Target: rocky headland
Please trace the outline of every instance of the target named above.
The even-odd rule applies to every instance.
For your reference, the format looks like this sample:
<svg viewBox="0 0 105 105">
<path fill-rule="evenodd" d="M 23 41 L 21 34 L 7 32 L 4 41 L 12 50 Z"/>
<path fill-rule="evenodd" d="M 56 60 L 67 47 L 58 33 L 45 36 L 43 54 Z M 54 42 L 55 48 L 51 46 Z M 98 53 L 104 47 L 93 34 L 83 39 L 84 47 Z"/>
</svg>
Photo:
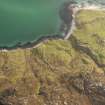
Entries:
<svg viewBox="0 0 105 105">
<path fill-rule="evenodd" d="M 69 38 L 65 40 L 62 38 L 57 38 L 57 37 L 46 40 L 36 46 L 25 48 L 18 47 L 14 49 L 8 51 L 0 50 L 0 105 L 105 105 L 105 27 L 105 11 L 99 11 L 96 9 L 81 9 L 76 13 L 75 18 L 75 28 Z"/>
</svg>

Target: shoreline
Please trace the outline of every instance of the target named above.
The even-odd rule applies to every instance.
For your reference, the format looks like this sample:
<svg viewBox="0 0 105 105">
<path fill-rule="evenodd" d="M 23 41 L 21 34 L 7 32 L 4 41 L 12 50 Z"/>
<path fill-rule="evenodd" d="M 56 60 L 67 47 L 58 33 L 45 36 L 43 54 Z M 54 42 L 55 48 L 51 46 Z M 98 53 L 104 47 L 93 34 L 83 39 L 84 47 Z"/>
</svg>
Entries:
<svg viewBox="0 0 105 105">
<path fill-rule="evenodd" d="M 44 42 L 50 40 L 59 40 L 57 39 L 68 40 L 69 39 L 73 32 L 76 28 L 75 23 L 75 17 L 78 12 L 82 10 L 96 10 L 97 12 L 97 10 L 101 11 L 105 11 L 105 8 L 102 8 L 98 6 L 92 5 L 91 6 L 81 7 L 82 6 L 77 6 L 74 8 L 73 9 L 74 13 L 73 11 L 72 17 L 73 17 L 71 21 L 72 22 L 68 24 L 71 24 L 71 26 L 66 28 L 69 29 L 67 31 L 69 32 L 63 36 L 64 35 L 57 35 L 57 34 L 50 36 L 51 35 L 45 36 L 43 36 L 34 41 L 30 41 L 25 43 L 26 44 L 23 44 L 20 42 L 14 45 L 9 47 L 10 46 L 0 46 L 0 51 L 5 52 L 17 49 L 26 49 L 35 48 L 42 44 Z"/>
<path fill-rule="evenodd" d="M 66 34 L 62 35 L 58 34 L 54 34 L 53 36 L 53 34 L 50 36 L 51 35 L 43 36 L 34 41 L 29 41 L 25 43 L 22 44 L 22 42 L 20 42 L 14 45 L 10 46 L 0 46 L 0 51 L 5 52 L 17 49 L 25 49 L 36 48 L 37 47 L 44 42 L 50 40 L 56 40 L 60 39 L 64 40 L 67 35 Z M 65 27 L 68 29 L 66 31 L 68 32 L 72 26 L 70 27 Z M 70 20 L 69 19 L 70 23 L 68 23 L 72 25 L 72 20 L 74 19 Z M 71 6 L 70 2 L 68 3 L 67 1 L 68 6 L 66 7 L 67 9 L 70 4 Z M 73 13 L 71 16 L 70 14 L 68 15 L 72 17 Z M 65 10 L 62 12 L 67 12 Z M 67 33 L 65 31 L 62 32 Z M 64 24 L 66 24 L 65 22 Z M 62 21 L 63 21 L 63 20 L 62 19 Z"/>
<path fill-rule="evenodd" d="M 59 39 L 63 39 L 65 38 L 59 35 L 48 36 L 50 35 L 46 36 L 44 36 L 39 38 L 38 40 L 34 41 L 30 41 L 24 44 L 18 43 L 15 45 L 9 47 L 7 46 L 2 47 L 1 45 L 0 50 L 0 51 L 5 52 L 17 49 L 25 49 L 36 48 L 37 47 L 44 42 L 49 40 L 53 40 L 56 39 L 54 40 Z"/>
</svg>

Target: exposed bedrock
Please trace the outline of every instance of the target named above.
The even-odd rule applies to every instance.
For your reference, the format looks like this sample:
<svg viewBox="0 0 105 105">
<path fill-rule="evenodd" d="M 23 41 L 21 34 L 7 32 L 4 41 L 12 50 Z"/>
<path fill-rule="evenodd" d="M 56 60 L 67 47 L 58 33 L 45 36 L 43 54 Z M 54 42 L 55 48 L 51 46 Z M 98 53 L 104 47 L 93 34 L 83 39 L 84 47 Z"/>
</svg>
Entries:
<svg viewBox="0 0 105 105">
<path fill-rule="evenodd" d="M 67 34 L 70 29 L 70 28 L 72 25 L 73 15 L 73 11 L 75 2 L 72 2 L 70 1 L 68 2 L 63 3 L 63 4 L 60 9 L 59 12 L 60 17 L 62 21 L 61 29 L 60 30 L 66 33 L 64 34 Z"/>
</svg>

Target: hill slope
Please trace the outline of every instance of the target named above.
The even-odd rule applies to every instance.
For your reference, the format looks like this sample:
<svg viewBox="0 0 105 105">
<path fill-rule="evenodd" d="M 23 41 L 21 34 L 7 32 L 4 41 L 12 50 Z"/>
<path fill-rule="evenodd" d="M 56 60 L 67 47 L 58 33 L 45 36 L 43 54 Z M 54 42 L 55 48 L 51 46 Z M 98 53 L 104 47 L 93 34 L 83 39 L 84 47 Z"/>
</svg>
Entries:
<svg viewBox="0 0 105 105">
<path fill-rule="evenodd" d="M 105 77 L 104 73 L 105 67 L 105 29 L 104 31 L 105 23 L 105 11 L 87 10 L 82 10 L 77 13 L 76 18 L 76 29 L 70 38 L 67 40 L 56 39 L 45 41 L 36 48 L 24 49 L 19 49 L 8 51 L 9 52 L 0 51 L 0 104 L 3 105 L 59 105 L 105 105 Z"/>
</svg>

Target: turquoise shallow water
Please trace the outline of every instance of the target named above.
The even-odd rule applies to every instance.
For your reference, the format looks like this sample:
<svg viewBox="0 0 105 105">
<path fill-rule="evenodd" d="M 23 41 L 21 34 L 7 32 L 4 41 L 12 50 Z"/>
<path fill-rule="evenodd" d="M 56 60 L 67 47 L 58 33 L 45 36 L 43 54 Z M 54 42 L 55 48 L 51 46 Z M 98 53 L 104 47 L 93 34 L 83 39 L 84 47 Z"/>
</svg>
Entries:
<svg viewBox="0 0 105 105">
<path fill-rule="evenodd" d="M 40 37 L 44 35 L 51 35 L 54 33 L 59 33 L 60 22 L 59 13 L 59 8 L 64 1 L 68 1 L 66 0 L 0 0 L 0 46 L 7 45 L 12 45 L 18 42 L 26 42 L 36 40 Z M 77 0 L 79 2 L 83 0 Z M 97 1 L 95 0 L 90 0 L 93 1 Z M 101 1 L 103 0 L 98 0 Z"/>
<path fill-rule="evenodd" d="M 54 33 L 59 33 L 59 29 L 60 21 L 58 13 L 60 5 L 61 5 L 64 0 L 0 0 L 0 45 L 11 45 L 21 41 L 21 42 L 25 42 L 29 41 L 36 40 L 40 37 L 44 35 L 50 35 Z"/>
</svg>

